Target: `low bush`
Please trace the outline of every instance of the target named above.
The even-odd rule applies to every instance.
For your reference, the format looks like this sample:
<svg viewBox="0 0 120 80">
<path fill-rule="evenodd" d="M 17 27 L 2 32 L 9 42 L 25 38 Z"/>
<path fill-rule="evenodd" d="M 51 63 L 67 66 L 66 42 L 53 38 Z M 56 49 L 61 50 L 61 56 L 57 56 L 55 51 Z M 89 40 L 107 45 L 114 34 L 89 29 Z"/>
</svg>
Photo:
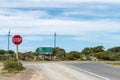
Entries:
<svg viewBox="0 0 120 80">
<path fill-rule="evenodd" d="M 22 64 L 22 63 L 18 61 L 14 58 L 10 58 L 6 60 L 3 64 L 4 68 L 3 66 L 3 69 L 8 71 L 8 73 L 13 73 L 21 71 L 25 69 Z"/>
</svg>

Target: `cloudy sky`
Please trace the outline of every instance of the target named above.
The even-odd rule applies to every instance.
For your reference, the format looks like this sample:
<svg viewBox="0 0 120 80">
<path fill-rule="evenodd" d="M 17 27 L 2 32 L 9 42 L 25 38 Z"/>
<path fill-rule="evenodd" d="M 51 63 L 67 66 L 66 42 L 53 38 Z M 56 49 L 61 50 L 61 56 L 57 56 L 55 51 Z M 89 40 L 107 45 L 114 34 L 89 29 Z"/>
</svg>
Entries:
<svg viewBox="0 0 120 80">
<path fill-rule="evenodd" d="M 92 47 L 100 45 L 102 45 L 107 49 L 111 47 L 118 46 L 120 46 L 120 0 L 0 0 L 0 49 L 3 49 L 7 50 L 7 37 L 9 29 L 10 29 L 11 33 L 10 40 L 10 49 L 15 50 L 15 46 L 12 42 L 12 38 L 15 34 L 19 34 L 23 37 L 23 41 L 21 45 L 19 47 L 19 51 L 23 52 L 30 51 L 34 51 L 37 47 L 41 47 L 45 46 L 54 47 L 53 42 L 54 38 L 53 36 L 56 31 L 57 37 L 57 46 L 63 48 L 67 51 L 74 51 L 72 50 L 81 51 L 83 48 L 88 47 Z"/>
</svg>

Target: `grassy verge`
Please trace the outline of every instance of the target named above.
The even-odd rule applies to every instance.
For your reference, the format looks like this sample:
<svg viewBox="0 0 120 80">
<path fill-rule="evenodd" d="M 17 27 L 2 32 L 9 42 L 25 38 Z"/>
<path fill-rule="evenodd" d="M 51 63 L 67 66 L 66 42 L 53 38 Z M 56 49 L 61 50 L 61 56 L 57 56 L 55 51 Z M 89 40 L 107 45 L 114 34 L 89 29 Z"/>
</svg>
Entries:
<svg viewBox="0 0 120 80">
<path fill-rule="evenodd" d="M 106 63 L 112 65 L 116 66 L 120 66 L 120 63 L 117 63 L 113 62 L 115 63 L 111 62 L 113 63 L 108 62 Z"/>
<path fill-rule="evenodd" d="M 25 69 L 22 64 L 22 63 L 13 58 L 11 58 L 7 60 L 3 63 L 3 66 L 2 73 L 11 73 L 9 74 L 14 73 L 19 73 L 21 71 L 25 70 Z"/>
</svg>

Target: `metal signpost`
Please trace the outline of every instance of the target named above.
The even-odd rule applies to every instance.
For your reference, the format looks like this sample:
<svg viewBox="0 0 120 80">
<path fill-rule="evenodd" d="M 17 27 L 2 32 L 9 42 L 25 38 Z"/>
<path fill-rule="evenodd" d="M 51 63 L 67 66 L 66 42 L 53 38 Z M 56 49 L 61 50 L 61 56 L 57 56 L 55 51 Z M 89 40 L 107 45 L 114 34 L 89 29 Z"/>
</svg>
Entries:
<svg viewBox="0 0 120 80">
<path fill-rule="evenodd" d="M 19 35 L 14 35 L 12 39 L 12 41 L 16 46 L 16 59 L 19 60 L 18 53 L 18 44 L 19 46 L 22 42 L 22 37 Z"/>
</svg>

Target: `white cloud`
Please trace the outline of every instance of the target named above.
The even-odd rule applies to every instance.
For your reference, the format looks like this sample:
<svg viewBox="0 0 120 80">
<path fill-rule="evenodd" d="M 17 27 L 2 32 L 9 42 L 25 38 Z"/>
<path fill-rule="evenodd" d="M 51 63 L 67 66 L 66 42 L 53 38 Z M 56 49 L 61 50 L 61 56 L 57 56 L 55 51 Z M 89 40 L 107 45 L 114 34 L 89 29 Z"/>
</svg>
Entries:
<svg viewBox="0 0 120 80">
<path fill-rule="evenodd" d="M 110 1 L 106 0 L 58 0 L 60 1 L 54 0 L 16 0 L 18 1 L 14 0 L 10 0 L 12 1 L 6 0 L 1 0 L 1 2 L 9 2 L 7 3 L 15 2 L 19 2 L 23 3 L 21 2 L 28 3 L 72 3 L 76 2 L 74 3 L 83 2 L 120 2 L 119 0 L 108 0 Z"/>
<path fill-rule="evenodd" d="M 5 16 L 1 16 L 0 19 L 0 24 L 3 26 L 0 26 L 1 29 L 2 27 L 2 30 L 0 34 L 3 34 L 9 30 L 7 28 L 11 29 L 11 31 L 14 35 L 15 33 L 26 34 L 51 34 L 55 32 L 57 32 L 59 34 L 74 35 L 78 35 L 84 32 L 91 31 L 114 31 L 112 32 L 120 31 L 120 26 L 119 28 L 120 24 L 119 21 L 105 20 L 101 20 L 85 21 L 76 21 L 68 20 L 52 19 L 36 19 L 27 17 L 25 17 L 29 19 L 21 18 L 20 20 L 19 17 L 10 17 L 10 18 Z"/>
<path fill-rule="evenodd" d="M 82 15 L 94 16 L 94 17 L 105 17 L 105 16 L 111 16 L 109 13 L 109 12 L 99 12 L 99 13 L 95 11 L 90 11 L 89 9 L 88 11 L 68 11 L 68 12 L 64 12 L 63 15 L 68 16 L 70 17 L 71 15 L 80 15 L 81 16 Z M 114 15 L 111 15 L 114 16 Z M 116 14 L 117 14 L 117 13 Z M 118 16 L 118 15 L 117 16 Z"/>
<path fill-rule="evenodd" d="M 99 16 L 108 16 L 108 17 L 112 15 L 114 17 L 118 16 L 119 18 L 119 12 L 112 10 L 115 9 L 115 10 L 119 8 L 120 0 L 0 0 L 0 34 L 7 35 L 10 28 L 12 36 L 13 35 L 15 34 L 19 34 L 23 35 L 25 43 L 20 45 L 23 47 L 21 49 L 25 51 L 30 50 L 32 50 L 38 46 L 48 46 L 51 44 L 43 43 L 41 42 L 45 40 L 50 40 L 54 38 L 52 37 L 47 37 L 49 36 L 44 37 L 32 36 L 24 36 L 25 35 L 53 35 L 55 31 L 57 34 L 58 35 L 71 35 L 74 37 L 66 38 L 67 39 L 69 43 L 69 40 L 68 39 L 84 41 L 89 41 L 92 43 L 96 41 L 98 41 L 94 44 L 97 44 L 97 42 L 105 44 L 113 43 L 112 44 L 109 45 L 113 45 L 114 42 L 116 44 L 118 43 L 120 39 L 119 36 L 114 36 L 116 35 L 109 34 L 109 32 L 119 32 L 120 30 L 120 24 L 118 19 L 117 21 L 110 19 L 111 20 L 106 20 L 101 18 L 101 21 L 100 19 L 92 20 L 93 19 L 88 20 L 84 19 L 83 21 L 71 20 L 71 16 L 69 17 L 65 17 L 71 15 L 79 15 L 84 14 L 82 15 Z M 54 15 L 51 9 L 55 9 L 53 8 L 58 9 L 53 11 L 59 11 L 59 9 L 63 8 L 60 14 L 61 15 Z M 39 39 L 42 44 L 35 44 L 33 45 L 27 44 L 32 41 L 34 42 L 38 41 Z M 51 18 L 50 14 L 52 14 L 52 16 L 55 18 Z M 3 40 L 3 38 L 0 38 L 0 40 Z M 74 17 L 75 19 L 78 17 Z M 99 33 L 104 32 L 101 34 Z M 93 33 L 88 33 L 91 32 Z M 98 10 L 98 14 L 97 12 Z M 63 12 L 63 16 L 62 14 Z"/>
<path fill-rule="evenodd" d="M 37 35 L 30 36 L 26 36 L 28 35 L 24 36 L 24 40 L 27 41 L 40 41 L 48 39 L 53 39 L 49 36 L 42 36 L 42 37 L 39 35 L 35 36 Z"/>
<path fill-rule="evenodd" d="M 44 40 L 42 38 L 34 36 L 28 36 L 23 38 L 25 39 L 23 40 L 32 41 L 39 41 Z"/>
<path fill-rule="evenodd" d="M 23 18 L 26 19 L 26 17 L 29 21 L 29 18 L 36 18 L 49 17 L 49 16 L 46 11 L 38 10 L 31 10 L 33 9 L 26 11 L 28 10 L 16 9 L 2 8 L 4 9 L 0 8 L 0 15 L 1 19 L 5 19 L 3 18 L 7 19 L 5 18 L 12 19 L 19 19 Z"/>
<path fill-rule="evenodd" d="M 120 3 L 120 1 L 118 0 L 108 0 L 110 1 L 106 0 L 14 0 L 10 1 L 6 0 L 8 1 L 4 0 L 1 0 L 0 3 L 0 7 L 10 7 L 8 8 L 12 7 L 16 8 L 17 7 L 21 8 L 19 7 L 75 7 L 79 5 L 79 4 L 84 2 L 85 3 L 90 3 L 88 2 L 94 3 L 92 2 L 103 3 L 118 3 L 116 4 Z"/>
</svg>

